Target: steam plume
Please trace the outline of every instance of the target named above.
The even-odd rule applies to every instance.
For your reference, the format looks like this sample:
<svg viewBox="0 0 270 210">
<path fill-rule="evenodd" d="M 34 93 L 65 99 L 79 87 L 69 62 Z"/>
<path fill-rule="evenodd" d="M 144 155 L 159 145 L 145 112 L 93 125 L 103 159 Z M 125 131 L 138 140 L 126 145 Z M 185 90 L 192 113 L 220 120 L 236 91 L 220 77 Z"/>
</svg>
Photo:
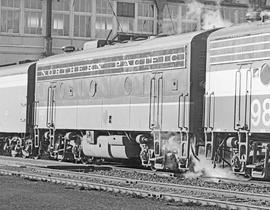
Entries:
<svg viewBox="0 0 270 210">
<path fill-rule="evenodd" d="M 216 1 L 216 6 L 210 8 L 206 8 L 205 5 L 195 0 L 191 0 L 191 2 L 187 4 L 188 10 L 187 14 L 187 18 L 190 19 L 197 20 L 201 25 L 201 29 L 205 30 L 222 27 L 227 27 L 233 24 L 230 21 L 226 20 L 222 17 L 221 10 L 221 6 L 220 4 L 221 0 Z"/>
</svg>

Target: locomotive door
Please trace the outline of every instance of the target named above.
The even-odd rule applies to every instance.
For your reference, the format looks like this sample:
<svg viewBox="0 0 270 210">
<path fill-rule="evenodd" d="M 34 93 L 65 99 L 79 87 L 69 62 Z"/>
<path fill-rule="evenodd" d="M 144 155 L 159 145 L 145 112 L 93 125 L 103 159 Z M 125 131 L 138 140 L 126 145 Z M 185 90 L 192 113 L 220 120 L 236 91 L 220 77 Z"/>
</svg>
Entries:
<svg viewBox="0 0 270 210">
<path fill-rule="evenodd" d="M 252 79 L 251 68 L 251 64 L 242 64 L 236 72 L 235 77 L 235 92 L 234 113 L 234 129 L 238 131 L 240 130 L 244 130 L 246 131 L 250 130 L 250 124 L 251 116 L 250 112 L 251 108 L 251 97 Z"/>
<path fill-rule="evenodd" d="M 160 132 L 162 128 L 162 116 L 163 96 L 163 74 L 159 72 L 155 72 L 154 74 L 153 72 L 150 82 L 150 99 L 149 120 L 149 128 L 153 131 L 154 135 L 154 147 L 155 157 L 157 157 L 161 155 L 161 145 L 160 147 L 161 141 Z"/>
<path fill-rule="evenodd" d="M 56 83 L 51 83 L 49 87 L 48 86 L 47 101 L 47 115 L 46 124 L 49 129 L 49 137 L 50 147 L 54 147 L 55 128 L 55 123 L 56 103 L 55 99 L 56 93 Z"/>
</svg>

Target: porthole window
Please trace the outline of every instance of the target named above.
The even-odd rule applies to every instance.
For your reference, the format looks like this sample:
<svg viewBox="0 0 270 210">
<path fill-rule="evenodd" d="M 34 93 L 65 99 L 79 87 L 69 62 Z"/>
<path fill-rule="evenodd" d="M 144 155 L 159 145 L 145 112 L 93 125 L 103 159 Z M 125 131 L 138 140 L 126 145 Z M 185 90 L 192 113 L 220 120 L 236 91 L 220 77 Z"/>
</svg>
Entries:
<svg viewBox="0 0 270 210">
<path fill-rule="evenodd" d="M 128 77 L 127 76 L 124 83 L 124 87 L 125 93 L 126 95 L 130 95 L 132 91 L 132 80 Z"/>
<path fill-rule="evenodd" d="M 270 66 L 268 64 L 264 64 L 261 69 L 260 74 L 260 78 L 261 82 L 265 85 L 269 85 L 270 83 Z"/>
<path fill-rule="evenodd" d="M 89 92 L 90 96 L 93 96 L 91 97 L 95 96 L 96 91 L 97 87 L 97 83 L 93 80 L 90 82 Z"/>
</svg>

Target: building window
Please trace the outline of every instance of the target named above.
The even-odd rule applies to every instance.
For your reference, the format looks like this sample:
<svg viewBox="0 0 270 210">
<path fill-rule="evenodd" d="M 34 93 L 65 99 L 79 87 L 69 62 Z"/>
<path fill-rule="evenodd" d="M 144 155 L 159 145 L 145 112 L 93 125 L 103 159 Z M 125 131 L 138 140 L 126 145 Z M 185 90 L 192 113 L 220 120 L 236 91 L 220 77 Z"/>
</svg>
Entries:
<svg viewBox="0 0 270 210">
<path fill-rule="evenodd" d="M 74 11 L 77 12 L 91 12 L 92 5 L 92 1 L 90 0 L 74 0 Z M 98 2 L 100 0 L 96 1 Z"/>
<path fill-rule="evenodd" d="M 77 37 L 91 37 L 91 17 L 92 5 L 92 1 L 90 0 L 76 0 L 74 6 L 74 36 Z"/>
<path fill-rule="evenodd" d="M 109 33 L 111 29 L 112 31 L 113 25 L 112 27 L 113 22 L 112 24 L 112 18 L 110 17 L 99 16 L 101 17 L 96 17 L 96 27 L 95 25 L 96 31 L 96 37 L 99 38 L 106 38 L 108 35 Z"/>
<path fill-rule="evenodd" d="M 138 22 L 138 32 L 143 33 L 149 33 L 153 34 L 154 32 L 154 21 L 152 20 L 139 19 Z"/>
<path fill-rule="evenodd" d="M 221 10 L 221 14 L 224 20 L 230 22 L 231 24 L 236 23 L 242 23 L 246 21 L 245 18 L 245 14 L 247 13 L 247 9 L 245 8 L 240 8 L 226 7 L 222 7 Z"/>
<path fill-rule="evenodd" d="M 25 0 L 24 3 L 24 20 L 25 18 L 24 25 L 24 33 L 27 34 L 41 34 L 42 32 L 42 5 L 40 0 Z"/>
<path fill-rule="evenodd" d="M 143 33 L 154 33 L 154 4 L 140 3 L 138 3 L 138 26 L 137 28 L 138 32 Z"/>
<path fill-rule="evenodd" d="M 117 16 L 122 17 L 133 17 L 134 19 L 135 15 L 135 5 L 134 3 L 118 2 L 117 3 Z"/>
<path fill-rule="evenodd" d="M 121 17 L 119 18 L 118 16 L 118 31 L 125 32 L 133 32 L 134 30 L 134 19 L 132 18 L 125 18 Z"/>
<path fill-rule="evenodd" d="M 177 5 L 173 5 L 169 4 L 169 5 L 167 4 L 164 9 L 163 15 L 163 19 L 162 30 L 163 31 L 169 34 L 173 33 L 177 33 L 178 31 L 178 16 L 179 6 Z"/>
<path fill-rule="evenodd" d="M 20 11 L 20 0 L 2 0 L 1 3 L 1 32 L 14 33 L 19 33 L 19 29 Z"/>
<path fill-rule="evenodd" d="M 113 29 L 113 17 L 114 19 L 113 12 L 113 7 L 111 1 L 105 0 L 98 0 L 96 6 L 96 14 L 95 33 L 96 38 L 107 38 L 107 37 L 112 29 Z"/>
<path fill-rule="evenodd" d="M 247 10 L 249 9 L 245 8 L 239 8 L 237 14 L 237 22 L 235 23 L 242 23 L 246 22 L 246 18 Z"/>
<path fill-rule="evenodd" d="M 187 5 L 182 5 L 181 8 L 181 20 L 180 27 L 178 27 L 181 33 L 191 32 L 196 31 L 201 29 L 199 25 L 198 24 L 201 20 L 200 21 L 201 16 L 196 13 L 195 13 L 196 15 L 189 11 L 189 9 Z M 200 10 L 199 8 L 200 12 L 203 12 Z"/>
<path fill-rule="evenodd" d="M 52 22 L 52 35 L 61 36 L 69 36 L 70 20 L 70 0 L 63 0 L 59 1 L 53 1 Z"/>
<path fill-rule="evenodd" d="M 134 3 L 118 2 L 117 3 L 117 7 L 118 25 L 118 31 L 127 32 L 133 32 L 134 30 L 135 12 L 135 5 Z"/>
<path fill-rule="evenodd" d="M 42 0 L 24 0 L 24 8 L 33 9 L 42 9 Z"/>
<path fill-rule="evenodd" d="M 20 0 L 1 0 L 1 6 L 5 7 L 16 8 L 20 8 Z"/>
<path fill-rule="evenodd" d="M 74 36 L 79 37 L 90 37 L 91 35 L 91 16 L 79 15 L 75 15 L 74 18 Z"/>
<path fill-rule="evenodd" d="M 113 10 L 112 2 L 107 0 L 98 0 L 96 3 L 96 10 L 97 14 L 113 14 L 112 10 Z"/>
</svg>

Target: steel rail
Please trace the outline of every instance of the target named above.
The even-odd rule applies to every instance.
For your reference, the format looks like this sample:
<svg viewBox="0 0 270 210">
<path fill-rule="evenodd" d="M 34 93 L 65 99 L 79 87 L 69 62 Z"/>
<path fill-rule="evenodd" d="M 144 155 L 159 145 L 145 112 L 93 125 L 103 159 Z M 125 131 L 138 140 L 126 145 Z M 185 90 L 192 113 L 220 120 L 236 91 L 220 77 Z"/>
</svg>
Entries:
<svg viewBox="0 0 270 210">
<path fill-rule="evenodd" d="M 183 184 L 164 183 L 149 181 L 138 180 L 134 179 L 124 178 L 118 177 L 117 180 L 119 181 L 133 183 L 139 183 L 147 185 L 163 185 L 163 187 L 168 187 L 176 189 L 178 188 L 195 191 L 194 190 L 205 192 L 205 191 L 209 191 L 214 192 L 220 194 L 225 194 L 229 195 L 233 192 L 238 194 L 239 197 L 248 196 L 257 200 L 262 198 L 270 200 L 270 194 L 257 194 L 245 192 L 236 191 L 232 191 L 214 188 L 210 188 L 194 186 Z M 155 175 L 161 177 L 173 177 L 173 173 L 159 172 L 148 171 L 143 169 L 122 168 L 122 167 L 103 165 L 89 165 L 89 170 L 97 170 L 103 167 L 111 168 L 122 171 L 142 173 L 143 174 L 148 174 Z M 9 162 L 13 162 L 18 164 L 13 164 L 11 165 L 19 167 L 21 166 L 41 171 L 46 173 L 50 171 L 54 173 L 57 173 L 63 176 L 67 176 L 67 174 L 64 170 L 45 168 L 34 166 L 34 163 L 25 163 L 25 159 L 17 158 L 15 161 L 13 158 L 5 157 L 3 158 L 8 160 Z M 72 172 L 68 169 L 65 169 L 69 171 L 68 176 L 72 174 L 77 177 L 80 176 L 85 178 L 108 179 L 114 181 L 115 179 L 110 176 L 102 175 L 88 174 L 76 172 Z M 201 177 L 207 179 L 209 179 L 212 183 L 211 179 L 227 180 L 233 182 L 238 181 L 236 182 L 248 185 L 254 185 L 261 186 L 265 187 L 260 180 L 260 182 L 249 181 L 249 183 L 245 180 L 235 180 L 227 178 L 213 177 Z M 270 183 L 263 182 L 265 184 L 270 185 Z M 0 163 L 0 165 L 5 165 L 5 163 Z M 83 172 L 86 169 L 81 169 Z M 65 167 L 65 164 L 62 166 Z M 37 160 L 32 160 L 35 161 Z"/>
<path fill-rule="evenodd" d="M 21 172 L 8 170 L 0 169 L 0 174 L 4 175 L 19 176 L 26 179 L 49 182 L 57 184 L 63 184 L 71 186 L 80 187 L 87 189 L 89 189 L 105 191 L 124 194 L 140 196 L 141 197 L 149 197 L 158 199 L 162 199 L 168 201 L 172 201 L 186 203 L 190 203 L 199 204 L 205 206 L 218 206 L 222 208 L 232 209 L 251 210 L 266 210 L 270 208 L 266 207 L 249 205 L 224 201 L 194 197 L 170 193 L 162 192 L 156 192 L 149 190 L 143 190 L 141 189 L 124 187 L 105 184 L 91 182 L 89 181 L 84 181 L 72 179 L 55 177 L 49 177 L 45 175 L 37 175 L 37 174 Z"/>
<path fill-rule="evenodd" d="M 261 186 L 263 185 L 267 186 L 267 184 L 270 188 L 270 181 L 255 180 L 251 178 L 245 178 L 239 179 L 233 178 L 229 178 L 214 176 L 201 176 L 200 179 L 209 180 L 217 180 L 224 181 L 228 183 L 229 182 L 233 182 L 231 183 L 235 182 L 243 184 L 252 185 L 257 185 Z"/>
</svg>

